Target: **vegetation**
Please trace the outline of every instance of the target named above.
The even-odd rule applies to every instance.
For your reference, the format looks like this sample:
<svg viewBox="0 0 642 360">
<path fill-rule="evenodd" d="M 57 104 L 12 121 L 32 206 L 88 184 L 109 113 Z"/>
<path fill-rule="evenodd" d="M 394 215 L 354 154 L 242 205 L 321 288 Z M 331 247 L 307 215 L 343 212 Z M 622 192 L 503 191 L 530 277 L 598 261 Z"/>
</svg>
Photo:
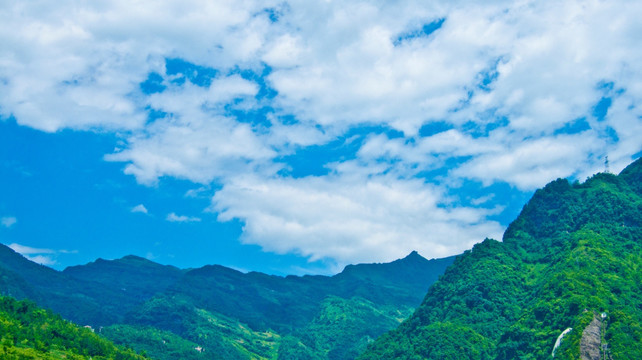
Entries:
<svg viewBox="0 0 642 360">
<path fill-rule="evenodd" d="M 259 273 L 243 273 L 217 265 L 185 271 L 132 256 L 110 261 L 100 260 L 60 272 L 32 263 L 4 246 L 0 246 L 0 295 L 31 299 L 80 324 L 92 325 L 99 333 L 77 326 L 29 302 L 0 297 L 1 359 L 143 359 L 133 351 L 143 352 L 157 359 L 353 359 L 363 352 L 360 359 L 549 359 L 557 337 L 571 327 L 554 354 L 557 359 L 579 359 L 584 328 L 599 321 L 601 333 L 597 341 L 608 345 L 608 354 L 614 359 L 642 359 L 642 160 L 638 160 L 618 175 L 598 174 L 581 184 L 558 179 L 537 192 L 506 231 L 502 242 L 487 239 L 455 259 L 427 260 L 415 253 L 389 264 L 354 264 L 335 276 L 278 277 Z M 100 334 L 125 347 L 124 351 L 98 335 Z"/>
<path fill-rule="evenodd" d="M 127 310 L 136 306 L 156 294 L 165 290 L 180 279 L 185 272 L 173 266 L 161 265 L 140 257 L 129 255 L 117 260 L 110 261 L 99 259 L 86 265 L 69 267 L 64 270 L 63 274 L 86 283 L 98 283 L 102 289 L 108 289 L 112 292 L 123 294 L 123 302 L 118 303 L 119 313 L 123 312 L 123 306 Z M 102 295 L 104 292 L 89 295 L 94 298 Z"/>
<path fill-rule="evenodd" d="M 52 360 L 56 359 L 133 360 L 141 360 L 146 358 L 130 350 L 117 348 L 109 341 L 94 334 L 91 329 L 83 328 L 64 320 L 58 315 L 38 307 L 32 302 L 20 301 L 7 297 L 0 297 L 0 358 L 7 360 L 39 359 Z"/>
<path fill-rule="evenodd" d="M 134 256 L 113 260 L 97 260 L 86 265 L 70 267 L 61 272 L 31 262 L 4 246 L 0 246 L 0 290 L 3 294 L 32 300 L 59 313 L 64 317 L 82 325 L 92 325 L 102 335 L 121 345 L 145 352 L 156 359 L 332 359 L 353 358 L 378 336 L 395 327 L 419 305 L 428 288 L 454 259 L 427 260 L 415 253 L 391 263 L 352 265 L 336 276 L 272 276 L 260 273 L 243 273 L 220 266 L 206 266 L 200 269 L 184 270 L 162 265 Z"/>
<path fill-rule="evenodd" d="M 171 332 L 160 330 L 156 328 L 147 326 L 136 326 L 119 324 L 110 326 L 102 329 L 100 333 L 118 344 L 129 348 L 133 348 L 144 352 L 150 357 L 157 360 L 170 359 L 177 359 L 192 360 L 207 359 L 207 352 L 203 352 L 204 349 L 198 344 L 185 339 Z"/>
<path fill-rule="evenodd" d="M 138 329 L 142 326 L 150 329 L 162 330 L 161 334 L 171 333 L 183 340 L 180 348 L 174 349 L 181 354 L 180 358 L 192 358 L 196 348 L 200 348 L 200 352 L 207 359 L 215 358 L 232 359 L 271 359 L 276 357 L 280 336 L 272 331 L 255 331 L 236 320 L 223 315 L 195 307 L 189 298 L 182 295 L 173 296 L 159 296 L 145 303 L 143 307 L 132 316 L 130 322 L 139 326 L 128 328 L 132 330 Z M 158 359 L 176 359 L 167 353 L 163 353 L 163 347 L 158 343 L 147 341 L 147 344 L 131 342 L 128 338 L 122 343 L 157 354 Z M 118 343 L 122 342 L 123 336 L 111 337 L 112 333 L 107 332 L 106 335 Z M 151 339 L 150 333 L 148 329 L 144 338 Z"/>
<path fill-rule="evenodd" d="M 318 315 L 304 328 L 295 332 L 298 342 L 294 345 L 298 348 L 302 344 L 320 357 L 326 359 L 354 359 L 364 350 L 366 346 L 376 338 L 390 329 L 397 327 L 400 323 L 412 313 L 413 307 L 400 308 L 393 306 L 384 306 L 375 304 L 360 297 L 355 297 L 347 299 L 331 296 L 323 301 Z M 282 344 L 280 351 L 289 354 L 289 359 L 308 359 L 308 353 L 303 353 L 298 356 L 292 355 L 292 351 L 286 350 L 289 344 Z"/>
<path fill-rule="evenodd" d="M 462 255 L 430 289 L 424 301 L 414 314 L 397 329 L 385 335 L 369 346 L 360 359 L 549 359 L 557 337 L 567 328 L 574 328 L 564 338 L 554 357 L 561 359 L 579 359 L 582 332 L 593 319 L 604 313 L 602 344 L 606 344 L 613 359 L 642 359 L 642 196 L 640 182 L 642 178 L 642 160 L 638 160 L 617 176 L 606 173 L 597 174 L 583 183 L 570 184 L 565 180 L 556 180 L 537 192 L 504 234 L 503 243 L 488 239 Z"/>
</svg>

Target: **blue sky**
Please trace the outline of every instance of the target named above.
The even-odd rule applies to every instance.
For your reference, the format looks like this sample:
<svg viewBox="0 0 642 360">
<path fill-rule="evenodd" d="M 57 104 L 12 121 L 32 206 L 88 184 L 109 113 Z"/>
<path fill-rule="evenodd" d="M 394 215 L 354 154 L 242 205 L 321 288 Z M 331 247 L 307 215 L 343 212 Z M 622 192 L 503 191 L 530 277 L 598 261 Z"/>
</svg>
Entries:
<svg viewBox="0 0 642 360">
<path fill-rule="evenodd" d="M 57 268 L 132 254 L 184 268 L 214 263 L 277 274 L 335 273 L 348 263 L 390 261 L 416 250 L 428 258 L 458 254 L 487 237 L 497 238 L 536 189 L 559 177 L 581 180 L 603 169 L 606 155 L 615 173 L 642 154 L 642 101 L 641 5 L 626 1 L 495 1 L 482 4 L 472 1 L 232 1 L 116 1 L 81 4 L 65 0 L 54 3 L 9 1 L 0 5 L 0 222 L 0 241 L 38 262 Z"/>
</svg>

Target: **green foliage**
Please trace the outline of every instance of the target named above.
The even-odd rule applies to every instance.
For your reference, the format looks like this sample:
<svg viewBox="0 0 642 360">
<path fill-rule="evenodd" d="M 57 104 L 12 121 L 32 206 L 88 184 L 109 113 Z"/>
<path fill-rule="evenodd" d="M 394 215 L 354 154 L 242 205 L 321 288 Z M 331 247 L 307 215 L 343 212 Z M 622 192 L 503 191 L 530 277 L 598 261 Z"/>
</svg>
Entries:
<svg viewBox="0 0 642 360">
<path fill-rule="evenodd" d="M 414 252 L 407 257 L 388 264 L 365 264 L 349 266 L 341 273 L 333 277 L 317 276 L 289 276 L 285 278 L 258 273 L 250 273 L 246 274 L 220 266 L 208 266 L 188 272 L 180 281 L 170 288 L 168 293 L 185 295 L 197 307 L 236 318 L 254 329 L 263 330 L 272 329 L 281 333 L 288 333 L 306 326 L 319 312 L 321 302 L 328 296 L 335 296 L 347 299 L 357 296 L 374 303 L 402 307 L 419 305 L 427 289 L 454 259 L 426 260 Z"/>
<path fill-rule="evenodd" d="M 127 329 L 131 331 L 144 330 L 141 341 L 135 342 L 125 339 L 121 335 L 115 336 L 111 331 L 105 334 L 110 338 L 119 343 L 128 344 L 137 349 L 144 350 L 156 354 L 159 359 L 170 359 L 177 358 L 166 355 L 158 356 L 159 350 L 163 348 L 157 342 L 153 345 L 153 339 L 172 333 L 176 336 L 173 341 L 178 342 L 179 337 L 182 341 L 176 351 L 184 358 L 193 357 L 195 347 L 201 347 L 203 357 L 209 359 L 215 356 L 226 359 L 276 359 L 280 336 L 272 331 L 256 331 L 235 319 L 194 306 L 190 299 L 181 294 L 173 296 L 158 296 L 145 303 L 141 309 L 132 315 L 131 322 L 138 325 Z M 152 329 L 161 330 L 156 337 Z M 162 340 L 172 340 L 163 338 Z"/>
<path fill-rule="evenodd" d="M 310 348 L 301 342 L 299 338 L 289 335 L 283 337 L 282 341 L 279 348 L 278 356 L 277 360 L 295 360 L 299 359 L 312 360 L 321 360 L 325 358 L 322 354 L 319 354 L 317 350 Z"/>
<path fill-rule="evenodd" d="M 113 325 L 102 329 L 100 334 L 113 341 L 116 344 L 129 348 L 133 348 L 139 351 L 143 351 L 152 358 L 158 360 L 166 360 L 177 359 L 192 360 L 207 359 L 208 351 L 203 352 L 203 348 L 196 343 L 185 339 L 171 332 L 160 330 L 156 328 L 148 326 L 140 326 L 124 325 Z"/>
<path fill-rule="evenodd" d="M 564 338 L 554 358 L 579 360 L 580 342 L 583 331 L 598 313 L 606 312 L 603 341 L 607 342 L 614 359 L 642 359 L 642 209 L 641 183 L 642 160 L 638 160 L 617 176 L 610 174 L 597 174 L 582 184 L 570 184 L 565 180 L 556 180 L 535 193 L 520 215 L 507 229 L 502 243 L 486 240 L 458 258 L 439 281 L 431 287 L 423 303 L 412 316 L 397 329 L 385 335 L 369 346 L 361 359 L 548 359 L 559 334 L 567 328 L 574 328 Z M 458 337 L 454 332 L 466 335 Z"/>
<path fill-rule="evenodd" d="M 454 259 L 426 260 L 414 252 L 406 258 L 387 264 L 376 264 L 349 266 L 344 272 L 333 277 L 317 276 L 289 276 L 284 278 L 257 273 L 246 274 L 219 266 L 208 266 L 188 272 L 184 277 L 165 292 L 154 297 L 130 313 L 126 320 L 130 324 L 149 327 L 173 333 L 204 348 L 204 354 L 225 354 L 224 358 L 235 359 L 257 358 L 322 359 L 353 359 L 373 339 L 398 325 L 420 302 L 429 286 Z M 151 354 L 153 349 L 140 343 L 130 343 L 133 348 L 146 350 Z"/>
<path fill-rule="evenodd" d="M 0 246 L 0 273 L 2 277 L 0 281 L 4 283 L 2 294 L 14 296 L 19 299 L 30 299 L 44 307 L 53 309 L 64 317 L 82 325 L 88 324 L 97 327 L 119 321 L 132 303 L 131 298 L 119 288 L 118 289 L 101 284 L 94 281 L 85 281 L 68 276 L 45 266 L 33 263 L 6 246 Z"/>
<path fill-rule="evenodd" d="M 116 260 L 107 260 L 99 259 L 86 265 L 69 267 L 64 270 L 63 274 L 75 279 L 82 281 L 86 284 L 100 284 L 101 292 L 96 293 L 97 288 L 92 288 L 93 291 L 88 295 L 94 298 L 100 298 L 105 295 L 109 296 L 114 293 L 119 293 L 121 300 L 117 305 L 119 309 L 115 312 L 122 314 L 123 310 L 129 310 L 158 293 L 163 291 L 180 279 L 184 273 L 184 271 L 172 266 L 158 264 L 140 257 L 130 255 Z M 101 305 L 114 307 L 112 303 Z"/>
<path fill-rule="evenodd" d="M 99 260 L 85 265 L 70 267 L 61 272 L 31 262 L 7 247 L 0 245 L 0 287 L 4 294 L 31 299 L 81 325 L 91 325 L 116 342 L 161 359 L 197 359 L 201 358 L 252 359 L 300 358 L 339 359 L 352 358 L 376 337 L 395 327 L 419 305 L 429 287 L 455 258 L 426 260 L 415 252 L 392 263 L 350 265 L 337 276 L 272 276 L 254 272 L 245 274 L 235 270 L 216 265 L 190 270 L 182 270 L 133 256 L 115 260 Z"/>
<path fill-rule="evenodd" d="M 130 350 L 119 349 L 110 342 L 94 334 L 92 330 L 80 327 L 67 321 L 47 310 L 41 309 L 33 303 L 26 301 L 20 301 L 7 297 L 0 297 L 0 359 L 84 359 L 107 360 L 141 360 L 145 358 Z"/>
<path fill-rule="evenodd" d="M 491 341 L 470 327 L 450 322 L 434 322 L 425 326 L 421 325 L 414 328 L 413 332 L 421 341 L 405 336 L 399 336 L 395 331 L 385 335 L 379 340 L 370 346 L 368 350 L 360 359 L 405 359 L 409 360 L 422 359 L 440 359 L 449 360 L 464 359 L 479 360 L 491 358 L 493 346 Z"/>
<path fill-rule="evenodd" d="M 409 316 L 412 312 L 412 308 L 408 307 L 400 309 L 393 306 L 376 304 L 359 297 L 348 299 L 331 296 L 322 301 L 320 313 L 305 327 L 295 333 L 303 344 L 308 348 L 328 359 L 353 359 L 364 350 L 367 345 L 377 337 L 400 324 L 402 320 Z M 285 349 L 287 344 L 281 344 L 281 350 Z M 295 358 L 291 359 L 306 359 L 306 357 Z"/>
</svg>

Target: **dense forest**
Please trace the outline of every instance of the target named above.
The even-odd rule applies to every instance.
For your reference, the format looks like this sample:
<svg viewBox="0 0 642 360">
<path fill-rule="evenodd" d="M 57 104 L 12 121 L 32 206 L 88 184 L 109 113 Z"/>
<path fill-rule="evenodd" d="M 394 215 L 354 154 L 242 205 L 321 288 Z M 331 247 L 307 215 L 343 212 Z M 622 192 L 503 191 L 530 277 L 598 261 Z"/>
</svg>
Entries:
<svg viewBox="0 0 642 360">
<path fill-rule="evenodd" d="M 273 276 L 256 272 L 244 273 L 217 265 L 185 270 L 163 265 L 135 256 L 128 256 L 115 260 L 100 259 L 85 265 L 70 267 L 61 272 L 29 261 L 6 246 L 0 246 L 0 294 L 34 301 L 41 306 L 51 309 L 77 324 L 92 326 L 101 335 L 121 345 L 141 351 L 156 359 L 353 359 L 376 337 L 398 326 L 420 303 L 428 288 L 452 262 L 454 258 L 426 260 L 415 252 L 392 263 L 348 265 L 341 273 L 334 276 Z"/>
<path fill-rule="evenodd" d="M 592 359 L 601 356 L 614 359 L 642 359 L 642 160 L 637 160 L 618 175 L 600 173 L 581 183 L 559 179 L 537 191 L 505 233 L 502 242 L 487 239 L 462 255 L 431 288 L 417 311 L 397 329 L 383 336 L 370 346 L 360 359 L 545 359 L 552 358 L 564 359 Z M 553 350 L 559 337 L 558 347 Z"/>
<path fill-rule="evenodd" d="M 137 354 L 130 349 L 117 348 L 113 343 L 95 334 L 92 329 L 81 327 L 63 319 L 50 311 L 38 307 L 30 301 L 18 301 L 9 297 L 0 297 L 0 357 L 4 360 L 25 360 L 32 359 L 55 360 L 62 359 L 125 360 L 142 360 L 146 357 Z"/>
</svg>

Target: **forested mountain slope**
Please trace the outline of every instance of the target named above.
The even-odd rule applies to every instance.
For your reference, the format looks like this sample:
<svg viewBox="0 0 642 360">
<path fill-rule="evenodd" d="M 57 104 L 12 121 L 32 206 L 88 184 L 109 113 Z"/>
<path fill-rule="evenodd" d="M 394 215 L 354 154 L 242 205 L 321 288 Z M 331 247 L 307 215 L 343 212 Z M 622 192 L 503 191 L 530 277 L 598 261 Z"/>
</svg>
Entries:
<svg viewBox="0 0 642 360">
<path fill-rule="evenodd" d="M 119 303 L 120 311 L 125 312 L 156 294 L 165 290 L 179 280 L 186 271 L 172 266 L 162 265 L 140 257 L 129 255 L 120 259 L 112 260 L 97 259 L 96 261 L 83 265 L 68 267 L 62 273 L 68 277 L 88 283 L 99 283 L 102 289 L 108 289 L 112 292 L 120 293 L 126 298 L 125 303 Z M 100 296 L 100 293 L 93 296 Z"/>
<path fill-rule="evenodd" d="M 0 358 L 4 360 L 26 360 L 30 359 L 53 360 L 63 359 L 76 360 L 86 359 L 101 360 L 142 360 L 146 358 L 132 351 L 118 348 L 112 343 L 94 334 L 91 329 L 83 328 L 64 320 L 58 315 L 38 307 L 34 303 L 27 301 L 18 301 L 9 297 L 0 297 Z"/>
<path fill-rule="evenodd" d="M 134 256 L 113 260 L 99 260 L 85 265 L 70 267 L 61 272 L 31 262 L 7 247 L 0 244 L 0 294 L 34 301 L 81 325 L 90 325 L 117 343 L 146 351 L 157 359 L 261 359 L 351 359 L 364 349 L 368 342 L 396 326 L 418 306 L 428 288 L 455 258 L 426 260 L 415 252 L 405 258 L 386 264 L 368 264 L 350 265 L 340 274 L 333 276 L 274 276 L 255 272 L 244 273 L 218 265 L 211 265 L 196 269 L 184 270 L 162 265 Z"/>
<path fill-rule="evenodd" d="M 592 359 L 604 355 L 613 359 L 642 359 L 642 160 L 637 160 L 618 175 L 599 173 L 581 184 L 558 179 L 537 192 L 506 231 L 502 242 L 488 239 L 463 254 L 429 290 L 421 306 L 400 327 L 378 339 L 360 358 L 367 359 L 551 359 L 556 341 L 567 330 L 555 352 L 555 359 L 581 359 Z"/>
<path fill-rule="evenodd" d="M 6 246 L 0 244 L 0 295 L 10 296 L 20 299 L 29 299 L 34 301 L 40 306 L 53 309 L 64 317 L 82 325 L 90 324 L 96 326 L 116 322 L 121 318 L 122 308 L 116 304 L 125 304 L 129 301 L 126 295 L 92 281 L 81 281 L 70 277 L 60 272 L 39 264 L 30 261 Z"/>
<path fill-rule="evenodd" d="M 349 266 L 341 273 L 332 277 L 322 276 L 292 276 L 282 277 L 253 272 L 247 274 L 217 265 L 207 266 L 187 272 L 180 280 L 129 314 L 125 322 L 131 327 L 117 329 L 124 334 L 135 329 L 154 329 L 171 333 L 230 359 L 262 358 L 297 359 L 353 359 L 373 339 L 396 326 L 417 307 L 427 289 L 455 258 L 427 260 L 414 252 L 405 258 L 386 264 L 362 264 Z M 153 341 L 148 341 L 144 348 L 150 353 L 162 354 Z M 124 337 L 112 337 L 120 342 Z"/>
</svg>

